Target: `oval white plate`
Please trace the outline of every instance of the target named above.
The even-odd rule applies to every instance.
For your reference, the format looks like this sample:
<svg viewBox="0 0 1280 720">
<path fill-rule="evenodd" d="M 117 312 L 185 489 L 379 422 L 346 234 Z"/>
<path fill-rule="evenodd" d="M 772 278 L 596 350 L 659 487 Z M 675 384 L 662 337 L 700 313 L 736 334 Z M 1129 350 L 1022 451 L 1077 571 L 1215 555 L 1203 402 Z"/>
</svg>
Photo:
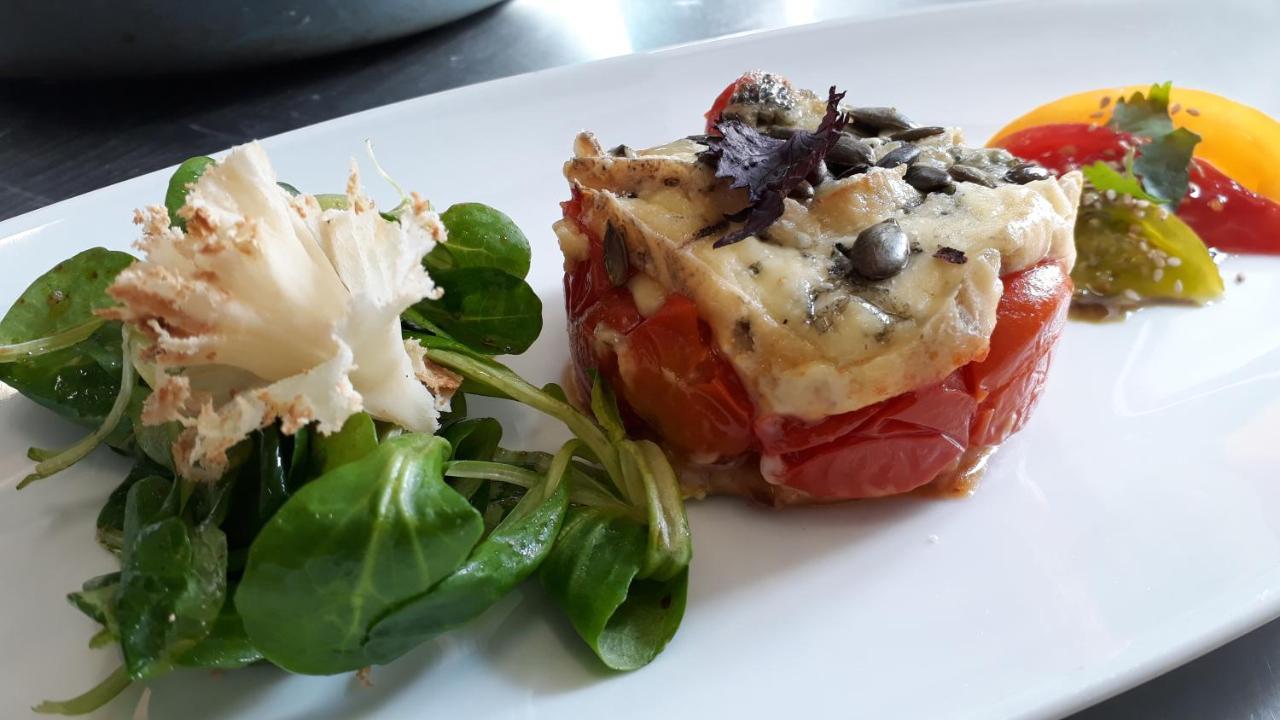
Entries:
<svg viewBox="0 0 1280 720">
<path fill-rule="evenodd" d="M 976 497 L 960 501 L 895 500 L 774 513 L 724 499 L 691 507 L 696 553 L 687 617 L 671 648 L 647 669 L 623 676 L 602 671 L 531 583 L 473 624 L 373 673 L 371 689 L 346 677 L 302 679 L 264 667 L 226 674 L 184 673 L 156 682 L 150 704 L 155 718 L 524 717 L 1042 717 L 1062 714 L 1144 680 L 1280 614 L 1280 257 L 1227 259 L 1227 299 L 1207 309 L 1156 308 L 1116 325 L 1070 324 L 1037 415 L 996 457 Z M 919 120 L 965 126 L 975 142 L 1030 106 L 1073 90 L 1167 79 L 1224 93 L 1280 114 L 1280 87 L 1266 68 L 1280 67 L 1276 9 L 1242 1 L 1216 3 L 1211 26 L 1200 3 L 1001 3 L 749 36 L 502 80 L 384 107 L 273 138 L 266 143 L 282 178 L 314 193 L 343 187 L 347 162 L 371 138 L 390 173 L 440 206 L 471 199 L 501 207 L 524 227 L 536 249 L 532 281 L 546 302 L 546 329 L 534 350 L 512 363 L 535 381 L 558 380 L 566 362 L 558 250 L 549 229 L 567 192 L 559 170 L 577 130 L 594 128 L 605 143 L 653 144 L 700 130 L 701 113 L 723 86 L 747 68 L 769 68 L 817 89 L 836 81 L 859 104 L 895 104 Z M 22 717 L 33 702 L 81 692 L 116 666 L 116 651 L 85 649 L 94 627 L 61 599 L 88 576 L 111 569 L 114 561 L 93 544 L 93 517 L 126 466 L 105 450 L 69 472 L 16 494 L 12 486 L 28 470 L 25 447 L 70 440 L 77 432 L 0 385 L 0 549 L 0 645 L 7 650 L 0 678 L 0 717 Z M 168 173 L 161 171 L 0 223 L 0 300 L 6 307 L 32 277 L 73 252 L 96 243 L 124 249 L 132 239 L 131 208 L 161 200 Z M 553 424 L 494 402 L 513 446 L 549 446 L 563 434 Z M 102 712 L 102 717 L 131 717 L 138 689 Z"/>
</svg>

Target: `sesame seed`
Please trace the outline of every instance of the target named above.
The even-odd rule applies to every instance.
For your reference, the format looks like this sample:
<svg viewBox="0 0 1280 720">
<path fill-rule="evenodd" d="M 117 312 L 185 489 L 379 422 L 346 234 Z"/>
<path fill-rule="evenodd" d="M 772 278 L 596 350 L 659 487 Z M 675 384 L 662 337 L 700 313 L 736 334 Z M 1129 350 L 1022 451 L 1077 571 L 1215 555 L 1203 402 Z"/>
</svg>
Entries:
<svg viewBox="0 0 1280 720">
<path fill-rule="evenodd" d="M 1091 123 L 1087 125 L 1086 132 L 1093 132 L 1099 129 L 1100 126 L 1096 124 Z"/>
<path fill-rule="evenodd" d="M 1095 228 L 1100 227 L 1101 223 L 1099 218 L 1094 217 L 1089 219 L 1088 223 L 1089 227 Z"/>
<path fill-rule="evenodd" d="M 1152 257 L 1153 263 L 1159 268 L 1165 267 L 1167 263 L 1165 258 L 1161 255 L 1157 254 Z"/>
<path fill-rule="evenodd" d="M 1219 195 L 1208 202 L 1208 207 L 1215 212 L 1222 212 L 1225 204 L 1223 196 Z"/>
<path fill-rule="evenodd" d="M 1109 95 L 1105 95 L 1100 99 L 1099 107 L 1104 109 L 1110 105 L 1111 101 L 1111 97 Z"/>
<path fill-rule="evenodd" d="M 1163 278 L 1164 274 L 1164 270 L 1160 267 L 1156 267 L 1152 273 L 1152 281 L 1159 283 Z"/>
<path fill-rule="evenodd" d="M 1178 257 L 1174 256 L 1170 256 L 1167 261 L 1167 264 L 1171 267 L 1178 267 L 1182 265 L 1182 259 Z"/>
<path fill-rule="evenodd" d="M 1180 103 L 1176 103 L 1169 108 L 1170 115 L 1174 115 L 1181 111 L 1182 107 Z"/>
<path fill-rule="evenodd" d="M 1179 279 L 1174 281 L 1173 289 L 1175 293 L 1180 294 L 1183 292 L 1183 282 Z"/>
<path fill-rule="evenodd" d="M 1189 107 L 1185 109 L 1189 115 L 1194 116 L 1199 116 L 1201 112 L 1196 109 L 1197 108 Z"/>
<path fill-rule="evenodd" d="M 1137 207 L 1146 209 L 1150 206 L 1150 202 L 1146 200 L 1142 199 L 1137 199 L 1134 203 Z"/>
<path fill-rule="evenodd" d="M 1136 302 L 1140 300 L 1141 296 L 1137 292 L 1130 288 L 1123 289 L 1122 295 L 1127 299 L 1131 301 Z"/>
<path fill-rule="evenodd" d="M 1115 201 L 1117 194 L 1114 189 L 1109 189 L 1105 191 L 1105 196 L 1108 201 Z"/>
</svg>

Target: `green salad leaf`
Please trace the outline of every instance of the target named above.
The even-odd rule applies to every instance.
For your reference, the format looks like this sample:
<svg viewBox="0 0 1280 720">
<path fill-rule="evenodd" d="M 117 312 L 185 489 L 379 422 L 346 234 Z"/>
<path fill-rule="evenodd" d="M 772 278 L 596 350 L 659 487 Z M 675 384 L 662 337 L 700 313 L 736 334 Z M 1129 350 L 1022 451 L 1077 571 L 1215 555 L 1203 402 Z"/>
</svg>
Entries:
<svg viewBox="0 0 1280 720">
<path fill-rule="evenodd" d="M 171 177 L 166 191 L 165 204 L 172 226 L 185 229 L 185 220 L 180 217 L 178 212 L 185 202 L 191 187 L 208 168 L 217 163 L 213 158 L 205 156 L 196 156 L 189 159 L 180 164 Z"/>
<path fill-rule="evenodd" d="M 378 446 L 377 429 L 371 417 L 366 413 L 355 413 L 348 419 L 339 432 L 328 435 L 316 433 L 309 443 L 309 469 L 317 476 L 325 474 L 337 468 L 363 458 L 373 452 Z"/>
<path fill-rule="evenodd" d="M 129 254 L 92 247 L 60 263 L 32 282 L 0 321 L 0 380 L 30 399 L 79 425 L 96 429 L 112 410 L 121 384 L 121 331 L 118 323 L 106 323 L 93 312 L 113 304 L 105 291 L 117 274 L 135 260 Z M 131 423 L 121 422 L 106 440 L 111 446 L 127 450 L 132 444 Z"/>
<path fill-rule="evenodd" d="M 507 516 L 472 552 L 464 564 L 426 592 L 407 601 L 381 618 L 370 628 L 367 648 L 371 658 L 378 663 L 389 662 L 431 637 L 470 621 L 481 614 L 532 574 L 547 556 L 561 528 L 568 502 L 568 486 L 553 475 L 525 495 Z"/>
<path fill-rule="evenodd" d="M 112 552 L 118 553 L 123 549 L 126 508 L 130 489 L 138 482 L 149 477 L 158 477 L 172 483 L 170 472 L 144 457 L 136 461 L 134 465 L 121 483 L 108 497 L 97 518 L 97 539 L 102 546 Z"/>
<path fill-rule="evenodd" d="M 226 598 L 226 538 L 218 527 L 205 524 L 193 526 L 180 516 L 175 485 L 163 478 L 152 476 L 138 481 L 129 491 L 125 515 L 120 584 L 115 611 L 119 626 L 119 635 L 128 673 L 133 679 L 146 679 L 167 672 L 187 652 L 209 634 Z"/>
<path fill-rule="evenodd" d="M 443 481 L 443 464 L 451 448 L 442 438 L 411 434 L 388 440 L 365 457 L 328 472 L 300 488 L 265 525 L 254 542 L 234 602 L 252 642 L 272 662 L 288 670 L 305 674 L 328 674 L 356 670 L 373 662 L 364 645 L 368 630 L 384 613 L 423 593 L 466 561 L 484 528 L 479 513 Z"/>
<path fill-rule="evenodd" d="M 437 271 L 432 275 L 435 282 L 444 289 L 444 295 L 439 300 L 425 300 L 413 306 L 410 321 L 417 317 L 442 330 L 447 335 L 487 354 L 518 354 L 526 351 L 540 333 L 542 326 L 542 302 L 523 279 L 492 267 L 471 267 Z"/>
<path fill-rule="evenodd" d="M 687 567 L 666 580 L 641 580 L 639 574 L 646 557 L 647 529 L 631 518 L 603 508 L 573 508 L 569 512 L 560 535 L 540 573 L 543 587 L 566 613 L 575 629 L 606 666 L 616 670 L 632 670 L 646 665 L 658 655 L 674 635 L 683 616 L 687 597 Z"/>
<path fill-rule="evenodd" d="M 491 267 L 521 279 L 526 278 L 531 262 L 531 252 L 527 238 L 510 217 L 491 207 L 478 203 L 461 203 L 452 206 L 439 215 L 448 233 L 448 240 L 434 248 L 424 259 L 425 265 L 433 275 L 438 272 L 464 268 Z"/>
<path fill-rule="evenodd" d="M 227 597 L 208 634 L 193 647 L 177 659 L 177 664 L 183 667 L 226 670 L 242 668 L 264 659 L 262 653 L 253 645 L 235 608 L 233 600 L 235 587 L 228 587 Z"/>
</svg>

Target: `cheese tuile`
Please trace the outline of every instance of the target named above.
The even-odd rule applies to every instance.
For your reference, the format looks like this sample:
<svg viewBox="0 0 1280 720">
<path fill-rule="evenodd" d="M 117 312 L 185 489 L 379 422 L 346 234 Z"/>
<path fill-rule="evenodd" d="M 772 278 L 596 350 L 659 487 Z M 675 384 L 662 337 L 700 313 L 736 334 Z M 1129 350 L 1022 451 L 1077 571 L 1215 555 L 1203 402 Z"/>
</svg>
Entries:
<svg viewBox="0 0 1280 720">
<path fill-rule="evenodd" d="M 416 195 L 399 211 L 399 222 L 386 221 L 363 191 L 354 161 L 347 185 L 347 208 L 323 210 L 313 195 L 291 196 L 278 186 L 267 155 L 257 142 L 238 147 L 193 184 L 181 211 L 187 230 L 171 227 L 166 209 L 152 206 L 135 214 L 144 234 L 137 244 L 145 258 L 122 272 L 107 292 L 120 304 L 100 314 L 126 322 L 142 338 L 137 362 L 150 368 L 153 391 L 142 412 L 146 425 L 175 421 L 184 428 L 173 448 L 177 470 L 187 478 L 210 480 L 226 470 L 228 450 L 254 431 L 279 420 L 286 434 L 314 422 L 321 433 L 337 432 L 351 415 L 361 411 L 416 432 L 433 432 L 457 385 L 449 371 L 433 366 L 401 338 L 399 315 L 412 304 L 442 295 L 423 267 L 422 258 L 447 235 L 437 215 Z"/>
</svg>

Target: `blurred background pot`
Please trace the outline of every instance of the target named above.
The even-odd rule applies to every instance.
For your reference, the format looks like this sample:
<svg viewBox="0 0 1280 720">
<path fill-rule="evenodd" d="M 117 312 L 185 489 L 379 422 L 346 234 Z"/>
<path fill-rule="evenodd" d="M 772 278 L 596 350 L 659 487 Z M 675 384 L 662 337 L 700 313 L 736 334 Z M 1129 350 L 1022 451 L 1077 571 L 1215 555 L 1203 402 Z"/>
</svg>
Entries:
<svg viewBox="0 0 1280 720">
<path fill-rule="evenodd" d="M 150 75 L 217 70 L 304 58 L 344 50 L 405 36 L 444 24 L 495 4 L 502 0 L 242 0 L 238 2 L 174 2 L 167 0 L 10 0 L 0 3 L 0 77 L 59 77 L 119 75 Z"/>
</svg>

